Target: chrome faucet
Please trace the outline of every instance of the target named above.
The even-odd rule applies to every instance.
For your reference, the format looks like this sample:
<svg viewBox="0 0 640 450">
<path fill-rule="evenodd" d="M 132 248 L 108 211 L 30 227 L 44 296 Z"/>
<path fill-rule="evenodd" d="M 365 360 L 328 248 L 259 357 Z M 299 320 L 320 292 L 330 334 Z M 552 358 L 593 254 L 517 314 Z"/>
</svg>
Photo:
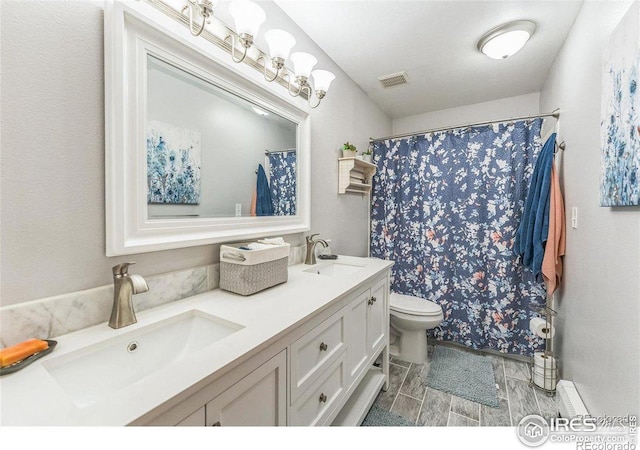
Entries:
<svg viewBox="0 0 640 450">
<path fill-rule="evenodd" d="M 112 268 L 114 279 L 114 301 L 109 326 L 116 329 L 128 326 L 137 322 L 132 301 L 132 295 L 145 292 L 149 290 L 147 283 L 141 275 L 128 275 L 128 267 L 136 262 L 126 262 L 115 266 Z"/>
<path fill-rule="evenodd" d="M 316 264 L 315 248 L 316 244 L 320 243 L 326 248 L 329 246 L 325 240 L 319 239 L 314 240 L 314 237 L 320 234 L 313 234 L 306 237 L 306 254 L 305 265 L 312 265 Z"/>
</svg>

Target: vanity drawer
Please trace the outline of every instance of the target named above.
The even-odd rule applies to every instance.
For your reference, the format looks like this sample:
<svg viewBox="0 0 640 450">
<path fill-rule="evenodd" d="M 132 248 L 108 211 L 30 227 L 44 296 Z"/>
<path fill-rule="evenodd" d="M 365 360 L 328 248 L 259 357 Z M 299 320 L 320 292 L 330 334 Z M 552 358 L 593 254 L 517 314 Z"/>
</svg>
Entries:
<svg viewBox="0 0 640 450">
<path fill-rule="evenodd" d="M 339 358 L 324 371 L 315 384 L 310 387 L 290 409 L 289 425 L 298 426 L 309 426 L 324 425 L 328 417 L 335 408 L 335 404 L 340 398 L 346 386 L 346 353 L 342 352 Z"/>
<path fill-rule="evenodd" d="M 290 370 L 290 380 L 291 392 L 290 401 L 292 405 L 300 396 L 324 371 L 345 349 L 345 319 L 342 311 L 323 322 L 291 345 Z"/>
</svg>

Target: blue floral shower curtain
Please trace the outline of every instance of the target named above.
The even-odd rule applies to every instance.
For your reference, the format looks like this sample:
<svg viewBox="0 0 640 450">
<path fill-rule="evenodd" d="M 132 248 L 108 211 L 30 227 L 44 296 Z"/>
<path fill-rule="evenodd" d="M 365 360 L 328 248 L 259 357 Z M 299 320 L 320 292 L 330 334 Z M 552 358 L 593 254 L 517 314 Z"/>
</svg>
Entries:
<svg viewBox="0 0 640 450">
<path fill-rule="evenodd" d="M 457 129 L 374 143 L 374 162 L 377 168 L 373 183 L 372 205 L 371 256 L 395 261 L 392 271 L 392 291 L 428 299 L 442 306 L 444 314 L 443 324 L 430 332 L 437 339 L 457 342 L 475 349 L 489 348 L 505 353 L 530 355 L 544 342 L 529 331 L 529 318 L 539 316 L 538 311 L 545 303 L 544 285 L 536 281 L 530 270 L 523 267 L 512 250 L 514 239 L 521 217 L 531 174 L 541 147 L 540 133 L 543 119 L 526 121 Z"/>
<path fill-rule="evenodd" d="M 274 209 L 274 215 L 296 215 L 296 149 L 286 151 L 269 153 L 268 155 L 269 165 L 269 176 L 271 189 L 271 193 Z"/>
</svg>

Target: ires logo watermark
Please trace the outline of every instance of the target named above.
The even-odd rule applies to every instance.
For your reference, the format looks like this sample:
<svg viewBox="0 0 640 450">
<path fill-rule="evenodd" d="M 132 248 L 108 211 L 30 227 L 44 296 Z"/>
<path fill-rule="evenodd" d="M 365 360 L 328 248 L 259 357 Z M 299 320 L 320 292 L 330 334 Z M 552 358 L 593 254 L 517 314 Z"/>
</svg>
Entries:
<svg viewBox="0 0 640 450">
<path fill-rule="evenodd" d="M 636 440 L 637 428 L 636 416 L 577 417 L 572 419 L 562 418 L 552 418 L 548 420 L 538 415 L 530 415 L 523 418 L 517 426 L 517 436 L 522 443 L 530 447 L 539 447 L 548 441 L 566 443 L 576 442 L 576 450 L 637 450 Z"/>
<path fill-rule="evenodd" d="M 545 443 L 548 439 L 550 435 L 550 427 L 544 418 L 538 415 L 528 415 L 519 422 L 517 429 L 517 435 L 521 442 L 530 447 L 536 447 Z"/>
</svg>

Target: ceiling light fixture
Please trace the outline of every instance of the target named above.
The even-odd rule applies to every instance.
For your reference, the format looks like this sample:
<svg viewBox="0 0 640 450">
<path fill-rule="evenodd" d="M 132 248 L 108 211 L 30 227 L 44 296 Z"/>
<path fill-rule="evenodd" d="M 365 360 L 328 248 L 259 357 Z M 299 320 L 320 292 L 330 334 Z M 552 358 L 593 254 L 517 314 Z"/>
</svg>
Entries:
<svg viewBox="0 0 640 450">
<path fill-rule="evenodd" d="M 500 26 L 489 31 L 478 41 L 477 46 L 478 50 L 492 59 L 505 59 L 519 51 L 524 46 L 536 29 L 535 23 L 527 20 L 518 20 Z"/>
<path fill-rule="evenodd" d="M 316 70 L 311 72 L 318 60 L 312 55 L 301 52 L 293 53 L 290 57 L 294 70 L 292 71 L 284 66 L 291 50 L 296 44 L 295 38 L 286 31 L 274 29 L 265 32 L 265 39 L 269 48 L 269 55 L 256 48 L 257 56 L 249 56 L 248 61 L 253 60 L 263 68 L 265 80 L 272 82 L 280 76 L 283 84 L 287 82 L 284 77 L 288 77 L 288 92 L 295 97 L 304 92 L 311 108 L 316 108 L 325 96 L 331 83 L 335 78 L 334 74 L 325 70 Z M 223 41 L 230 41 L 232 60 L 237 63 L 243 62 L 248 55 L 260 27 L 266 21 L 266 14 L 260 6 L 249 0 L 233 0 L 229 6 L 229 10 L 234 20 L 235 26 L 235 32 L 229 28 Z M 189 19 L 188 27 L 193 36 L 200 36 L 208 24 L 215 8 L 217 0 L 187 0 L 187 4 L 182 8 L 182 14 L 188 15 Z M 313 77 L 315 92 L 318 101 L 314 106 L 312 102 L 312 89 L 308 80 Z M 274 74 L 269 76 L 268 60 L 269 56 Z M 241 49 L 242 55 L 236 59 L 236 48 L 237 44 Z M 201 24 L 195 24 L 197 17 L 201 16 Z"/>
</svg>

